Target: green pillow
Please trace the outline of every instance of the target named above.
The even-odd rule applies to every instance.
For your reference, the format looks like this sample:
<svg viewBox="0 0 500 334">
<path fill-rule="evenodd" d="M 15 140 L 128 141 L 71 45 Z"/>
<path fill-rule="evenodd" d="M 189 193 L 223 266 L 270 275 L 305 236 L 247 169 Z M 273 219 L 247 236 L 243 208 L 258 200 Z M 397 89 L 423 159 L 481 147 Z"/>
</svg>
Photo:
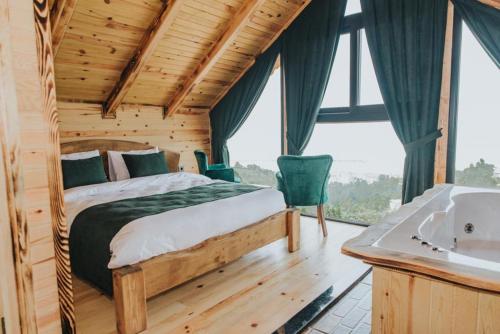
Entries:
<svg viewBox="0 0 500 334">
<path fill-rule="evenodd" d="M 158 153 L 144 154 L 139 155 L 129 154 L 121 154 L 124 160 L 128 170 L 131 178 L 162 174 L 168 173 L 168 169 L 163 151 Z"/>
<path fill-rule="evenodd" d="M 101 156 L 96 156 L 88 159 L 70 160 L 62 160 L 63 184 L 65 189 L 81 186 L 107 182 L 107 178 L 105 172 L 103 162 Z"/>
</svg>

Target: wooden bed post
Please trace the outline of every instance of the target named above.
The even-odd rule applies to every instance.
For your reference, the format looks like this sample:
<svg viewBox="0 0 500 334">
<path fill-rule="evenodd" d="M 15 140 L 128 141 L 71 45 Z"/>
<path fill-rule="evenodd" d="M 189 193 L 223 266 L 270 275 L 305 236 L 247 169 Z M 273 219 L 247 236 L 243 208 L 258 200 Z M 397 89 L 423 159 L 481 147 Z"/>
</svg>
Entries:
<svg viewBox="0 0 500 334">
<path fill-rule="evenodd" d="M 147 329 L 147 316 L 146 293 L 144 274 L 142 269 L 138 266 L 129 266 L 113 270 L 113 286 L 118 334 L 130 334 L 141 333 Z"/>
<path fill-rule="evenodd" d="M 292 211 L 287 212 L 287 226 L 288 244 L 288 248 L 289 252 L 293 252 L 297 251 L 300 247 L 300 211 L 296 209 Z"/>
</svg>

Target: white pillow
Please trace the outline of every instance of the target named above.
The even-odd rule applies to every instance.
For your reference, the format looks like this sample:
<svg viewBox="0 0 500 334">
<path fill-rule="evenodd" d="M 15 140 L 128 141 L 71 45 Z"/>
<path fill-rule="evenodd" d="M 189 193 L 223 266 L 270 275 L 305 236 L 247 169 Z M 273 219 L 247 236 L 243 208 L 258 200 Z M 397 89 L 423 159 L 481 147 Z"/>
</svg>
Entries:
<svg viewBox="0 0 500 334">
<path fill-rule="evenodd" d="M 62 159 L 60 160 L 76 160 L 87 159 L 95 157 L 100 155 L 99 152 L 99 150 L 92 150 L 94 151 L 89 151 L 81 152 L 66 154 L 61 154 L 60 158 Z"/>
<path fill-rule="evenodd" d="M 142 155 L 147 154 L 156 153 L 160 152 L 158 147 L 154 147 L 154 148 L 146 150 L 121 151 L 108 151 L 108 161 L 110 181 L 119 181 L 127 179 L 130 179 L 130 175 L 127 168 L 124 160 L 122 154 Z"/>
</svg>

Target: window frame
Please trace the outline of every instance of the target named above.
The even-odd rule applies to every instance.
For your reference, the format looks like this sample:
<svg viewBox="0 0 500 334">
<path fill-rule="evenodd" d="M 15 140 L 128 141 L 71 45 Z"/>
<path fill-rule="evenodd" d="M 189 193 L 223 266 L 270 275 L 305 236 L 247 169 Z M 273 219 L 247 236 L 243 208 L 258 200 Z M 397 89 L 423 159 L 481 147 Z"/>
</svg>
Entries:
<svg viewBox="0 0 500 334">
<path fill-rule="evenodd" d="M 390 121 L 387 111 L 384 104 L 361 105 L 360 100 L 361 62 L 362 58 L 361 49 L 361 31 L 364 27 L 362 12 L 351 14 L 344 17 L 341 28 L 340 35 L 349 34 L 350 38 L 349 93 L 349 106 L 341 107 L 330 107 L 320 108 L 316 123 L 347 123 L 370 122 L 385 122 Z M 371 225 L 362 221 L 349 221 L 325 216 L 326 220 L 367 227 Z"/>
<path fill-rule="evenodd" d="M 355 13 L 344 17 L 340 33 L 341 35 L 346 34 L 350 34 L 350 60 L 349 91 L 349 106 L 341 107 L 332 107 L 320 108 L 316 123 L 344 123 L 367 122 L 384 122 L 390 120 L 384 104 L 360 105 L 360 96 L 361 60 L 361 31 L 364 27 L 362 13 Z"/>
</svg>

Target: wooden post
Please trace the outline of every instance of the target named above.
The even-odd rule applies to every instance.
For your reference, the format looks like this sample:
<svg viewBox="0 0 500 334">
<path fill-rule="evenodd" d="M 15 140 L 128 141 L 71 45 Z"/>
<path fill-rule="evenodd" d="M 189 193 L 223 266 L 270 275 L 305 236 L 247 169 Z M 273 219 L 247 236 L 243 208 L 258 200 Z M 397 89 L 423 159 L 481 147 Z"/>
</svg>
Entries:
<svg viewBox="0 0 500 334">
<path fill-rule="evenodd" d="M 147 312 L 146 297 L 145 278 L 142 269 L 138 266 L 128 266 L 126 267 L 117 269 L 113 271 L 113 287 L 117 324 L 117 329 L 120 334 L 130 334 L 141 333 L 147 329 Z"/>
<path fill-rule="evenodd" d="M 287 224 L 288 244 L 288 248 L 289 252 L 293 252 L 297 251 L 300 247 L 300 211 L 296 209 L 287 213 Z"/>
<path fill-rule="evenodd" d="M 51 28 L 49 16 L 50 10 L 48 0 L 33 0 L 39 76 L 40 76 L 41 108 L 41 113 L 47 127 L 46 144 L 47 177 L 50 200 L 50 211 L 54 243 L 60 312 L 62 326 L 65 333 L 75 333 L 75 322 L 69 247 L 67 226 L 64 207 L 62 172 L 60 162 L 60 147 L 54 65 L 54 59 L 52 48 Z M 74 7 L 77 1 L 71 1 Z"/>
<path fill-rule="evenodd" d="M 65 305 L 72 309 L 72 300 L 66 295 L 58 295 L 57 281 L 61 273 L 66 273 L 64 277 L 71 279 L 69 267 L 55 259 L 67 256 L 67 241 L 51 231 L 65 227 L 62 212 L 62 188 L 55 183 L 60 174 L 58 151 L 59 146 L 55 102 L 55 91 L 53 61 L 51 47 L 48 0 L 21 1 L 9 0 L 0 0 L 0 135 L 2 168 L 0 186 L 1 195 L 0 218 L 1 239 L 0 244 L 2 298 L 11 301 L 14 294 L 18 302 L 5 304 L 7 333 L 61 333 L 59 305 Z M 11 281 L 12 272 L 15 278 L 15 284 L 10 283 L 5 291 L 5 281 Z M 70 320 L 64 322 L 70 333 L 73 325 Z M 71 289 L 71 281 L 64 283 L 64 289 Z M 4 262 L 5 254 L 11 259 Z M 10 240 L 5 241 L 8 235 Z"/>
<path fill-rule="evenodd" d="M 454 10 L 452 2 L 449 0 L 448 7 L 448 11 L 443 60 L 442 78 L 439 113 L 438 128 L 442 128 L 442 137 L 438 138 L 436 142 L 434 172 L 434 183 L 437 184 L 446 183 L 447 158 L 448 144 L 449 110 L 450 106 L 451 77 L 452 63 L 453 22 Z"/>
<path fill-rule="evenodd" d="M 19 123 L 19 107 L 17 95 L 13 60 L 15 56 L 13 50 L 14 39 L 12 29 L 13 24 L 11 3 L 7 0 L 0 0 L 0 142 L 1 146 L 0 159 L 1 164 L 0 178 L 0 260 L 1 265 L 0 284 L 2 295 L 0 302 L 4 303 L 5 321 L 7 333 L 36 333 L 36 310 L 33 286 L 33 274 L 31 262 L 30 243 L 24 189 L 24 172 L 21 161 L 22 159 Z"/>
</svg>

